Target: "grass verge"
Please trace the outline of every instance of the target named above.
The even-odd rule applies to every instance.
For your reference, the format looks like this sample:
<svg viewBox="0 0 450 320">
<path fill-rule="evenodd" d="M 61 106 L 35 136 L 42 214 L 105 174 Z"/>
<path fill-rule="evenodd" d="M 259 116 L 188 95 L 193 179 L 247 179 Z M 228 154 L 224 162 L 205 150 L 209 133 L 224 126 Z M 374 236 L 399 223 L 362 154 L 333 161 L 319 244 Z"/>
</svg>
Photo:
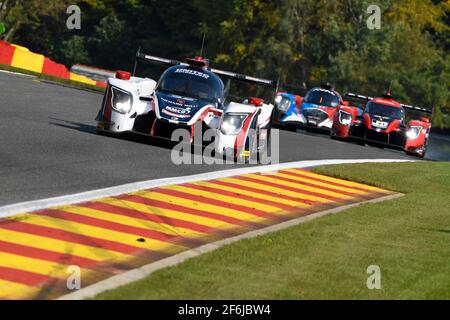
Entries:
<svg viewBox="0 0 450 320">
<path fill-rule="evenodd" d="M 70 80 L 71 79 L 65 79 L 52 76 L 38 73 L 31 71 L 10 66 L 6 65 L 0 64 L 0 70 L 4 70 L 6 71 L 20 73 L 37 77 L 39 79 L 47 81 L 58 84 L 80 89 L 96 91 L 97 92 L 104 92 L 105 89 L 92 85 Z"/>
<path fill-rule="evenodd" d="M 419 162 L 398 164 L 368 164 L 342 165 L 318 168 L 313 171 L 320 173 L 369 184 L 405 193 L 404 197 L 391 201 L 364 205 L 330 216 L 323 217 L 285 230 L 235 243 L 172 267 L 158 271 L 142 280 L 99 295 L 96 299 L 388 299 L 450 299 L 450 163 Z M 381 270 L 381 290 L 369 290 L 366 285 L 368 276 L 367 269 L 370 265 L 378 265 Z"/>
</svg>

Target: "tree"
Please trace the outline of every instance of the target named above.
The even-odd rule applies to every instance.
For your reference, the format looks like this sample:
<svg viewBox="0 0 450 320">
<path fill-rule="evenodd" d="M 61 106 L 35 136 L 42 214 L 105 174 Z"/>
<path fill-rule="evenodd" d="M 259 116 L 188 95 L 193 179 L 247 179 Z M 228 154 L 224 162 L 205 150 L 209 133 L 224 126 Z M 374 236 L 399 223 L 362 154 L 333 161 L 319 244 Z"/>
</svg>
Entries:
<svg viewBox="0 0 450 320">
<path fill-rule="evenodd" d="M 78 0 L 49 0 L 45 1 L 37 0 L 5 0 L 2 4 L 0 14 L 0 21 L 4 22 L 7 27 L 7 31 L 4 36 L 4 40 L 9 41 L 13 41 L 16 33 L 26 31 L 31 32 L 36 35 L 38 31 L 42 30 L 47 31 L 51 21 L 60 19 L 65 10 L 69 5 L 78 3 Z"/>
</svg>

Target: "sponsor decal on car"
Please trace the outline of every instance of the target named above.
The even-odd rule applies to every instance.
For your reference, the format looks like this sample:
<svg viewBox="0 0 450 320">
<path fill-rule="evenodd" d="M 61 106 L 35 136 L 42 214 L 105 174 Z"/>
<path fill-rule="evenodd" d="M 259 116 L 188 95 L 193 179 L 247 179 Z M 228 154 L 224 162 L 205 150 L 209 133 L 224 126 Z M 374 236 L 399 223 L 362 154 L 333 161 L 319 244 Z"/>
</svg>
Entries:
<svg viewBox="0 0 450 320">
<path fill-rule="evenodd" d="M 165 99 L 164 97 L 160 97 L 161 100 L 166 103 L 182 107 L 189 110 L 189 112 L 191 108 L 195 108 L 196 107 L 195 105 L 187 104 L 186 105 L 186 100 L 181 99 L 177 99 L 176 101 Z"/>
<path fill-rule="evenodd" d="M 189 114 L 191 111 L 191 107 L 181 108 L 169 106 L 167 106 L 166 105 L 165 110 L 175 113 L 180 114 Z"/>
<path fill-rule="evenodd" d="M 317 88 L 312 91 L 317 91 L 324 92 L 328 93 L 334 96 L 337 96 L 335 92 L 321 88 Z"/>
<path fill-rule="evenodd" d="M 174 113 L 169 111 L 165 109 L 163 109 L 162 112 L 163 113 L 173 117 L 180 118 L 189 118 L 191 117 L 188 113 L 187 115 L 185 114 Z M 174 118 L 173 120 L 175 120 Z"/>
<path fill-rule="evenodd" d="M 381 104 L 392 106 L 396 106 L 398 105 L 394 102 L 393 101 L 381 98 L 376 98 L 378 99 L 374 99 L 374 102 Z"/>
<path fill-rule="evenodd" d="M 175 70 L 175 73 L 181 73 L 188 74 L 204 78 L 205 79 L 209 79 L 210 76 L 209 75 L 202 72 L 190 69 L 180 68 Z"/>
<path fill-rule="evenodd" d="M 389 123 L 381 120 L 376 120 L 375 118 L 372 122 L 372 126 L 378 128 L 382 129 L 386 129 L 387 128 Z"/>
</svg>

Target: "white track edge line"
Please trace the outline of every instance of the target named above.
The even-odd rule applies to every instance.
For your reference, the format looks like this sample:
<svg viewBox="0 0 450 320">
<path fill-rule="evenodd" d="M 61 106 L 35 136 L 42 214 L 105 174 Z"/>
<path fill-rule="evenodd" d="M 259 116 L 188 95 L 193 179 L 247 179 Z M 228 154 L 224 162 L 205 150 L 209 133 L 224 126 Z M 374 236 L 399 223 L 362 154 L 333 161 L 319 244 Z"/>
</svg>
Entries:
<svg viewBox="0 0 450 320">
<path fill-rule="evenodd" d="M 399 198 L 405 195 L 400 193 L 395 193 L 390 195 L 370 200 L 365 201 L 342 206 L 304 216 L 261 229 L 254 230 L 244 234 L 207 244 L 146 265 L 111 277 L 81 289 L 57 298 L 56 300 L 79 300 L 92 298 L 101 293 L 142 279 L 149 276 L 154 272 L 167 267 L 174 266 L 187 260 L 215 250 L 226 245 L 245 239 L 252 238 L 281 230 L 307 222 L 314 219 L 328 215 L 335 214 L 351 208 L 370 203 L 375 203 Z"/>
<path fill-rule="evenodd" d="M 94 200 L 99 198 L 115 196 L 126 193 L 135 192 L 144 189 L 149 189 L 168 185 L 186 183 L 207 180 L 218 179 L 238 175 L 256 173 L 260 173 L 295 168 L 307 168 L 319 166 L 341 164 L 374 163 L 387 163 L 412 162 L 415 160 L 385 159 L 363 159 L 341 160 L 336 159 L 332 160 L 317 160 L 292 162 L 262 166 L 257 166 L 217 171 L 186 176 L 166 178 L 137 182 L 106 188 L 89 191 L 68 195 L 7 205 L 0 207 L 0 219 L 21 213 L 34 211 L 56 206 L 61 206 Z"/>
<path fill-rule="evenodd" d="M 37 78 L 37 76 L 23 73 L 10 71 L 4 70 L 0 70 L 0 73 L 3 73 L 16 75 L 32 78 Z"/>
</svg>

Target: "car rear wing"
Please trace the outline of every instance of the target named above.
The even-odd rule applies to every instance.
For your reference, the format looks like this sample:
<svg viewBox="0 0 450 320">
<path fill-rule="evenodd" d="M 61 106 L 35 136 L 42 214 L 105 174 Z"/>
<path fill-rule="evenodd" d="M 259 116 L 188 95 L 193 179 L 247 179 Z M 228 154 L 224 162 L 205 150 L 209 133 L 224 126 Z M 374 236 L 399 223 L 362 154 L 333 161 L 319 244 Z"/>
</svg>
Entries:
<svg viewBox="0 0 450 320">
<path fill-rule="evenodd" d="M 425 108 L 419 107 L 403 104 L 400 105 L 403 107 L 403 108 L 411 110 L 428 114 L 432 114 L 433 112 L 432 108 Z"/>
<path fill-rule="evenodd" d="M 375 98 L 363 95 L 352 93 L 346 93 L 346 95 L 344 96 L 351 98 L 364 101 L 369 101 Z"/>
<path fill-rule="evenodd" d="M 401 108 L 402 107 L 405 109 L 411 110 L 413 111 L 425 113 L 430 114 L 434 113 L 433 112 L 432 108 L 426 108 L 418 107 L 410 105 L 405 104 L 401 104 Z M 374 99 L 373 97 L 363 95 L 352 93 L 348 93 L 347 92 L 346 97 L 351 98 L 357 100 L 365 101 L 367 102 Z"/>
<path fill-rule="evenodd" d="M 233 79 L 243 81 L 249 83 L 257 84 L 269 87 L 275 89 L 276 92 L 279 86 L 279 82 L 274 80 L 259 78 L 237 73 L 216 69 L 212 68 L 208 68 L 208 70 L 218 75 L 228 79 Z M 157 63 L 171 65 L 182 65 L 186 66 L 189 64 L 187 63 L 175 60 L 163 58 L 147 54 L 141 53 L 140 48 L 136 54 L 134 65 L 133 75 L 135 75 L 139 60 L 140 61 L 144 61 L 152 63 Z"/>
</svg>

